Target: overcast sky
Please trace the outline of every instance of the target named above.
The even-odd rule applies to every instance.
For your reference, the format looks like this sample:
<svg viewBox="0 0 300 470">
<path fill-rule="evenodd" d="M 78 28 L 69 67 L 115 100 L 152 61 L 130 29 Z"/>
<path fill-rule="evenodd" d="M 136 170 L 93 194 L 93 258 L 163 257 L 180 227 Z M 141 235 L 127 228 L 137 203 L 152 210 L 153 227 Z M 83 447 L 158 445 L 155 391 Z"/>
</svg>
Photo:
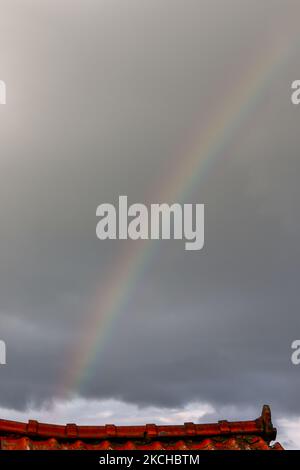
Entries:
<svg viewBox="0 0 300 470">
<path fill-rule="evenodd" d="M 300 337 L 299 301 L 300 163 L 300 108 L 291 104 L 291 83 L 300 77 L 299 0 L 59 0 L 0 0 L 0 78 L 7 84 L 7 104 L 0 107 L 0 338 L 7 344 L 7 365 L 0 368 L 0 407 L 5 418 L 41 416 L 50 421 L 90 422 L 93 413 L 100 425 L 109 420 L 115 422 L 168 419 L 173 422 L 234 418 L 257 418 L 264 402 L 270 404 L 274 416 L 286 431 L 286 445 L 295 445 L 297 423 L 300 416 L 299 388 L 300 368 L 291 364 L 291 342 Z M 118 195 L 127 194 L 130 203 L 181 202 L 182 188 L 187 190 L 188 203 L 205 203 L 205 248 L 201 251 L 185 251 L 183 241 L 156 241 L 150 250 L 146 241 L 141 250 L 150 251 L 137 276 L 117 277 L 124 261 L 133 267 L 137 251 L 133 241 L 99 241 L 96 236 L 96 207 L 103 202 L 117 203 Z M 192 185 L 186 186 L 180 167 L 188 165 L 193 154 L 198 162 Z M 116 313 L 107 312 L 107 303 L 123 289 L 127 294 Z M 202 144 L 209 128 L 213 135 L 208 149 Z M 96 343 L 85 340 L 96 324 Z M 177 174 L 179 191 L 167 192 Z M 62 399 L 70 404 L 57 412 Z M 88 358 L 81 366 L 78 354 Z M 218 116 L 224 116 L 220 130 Z M 96 321 L 104 315 L 107 321 Z"/>
</svg>

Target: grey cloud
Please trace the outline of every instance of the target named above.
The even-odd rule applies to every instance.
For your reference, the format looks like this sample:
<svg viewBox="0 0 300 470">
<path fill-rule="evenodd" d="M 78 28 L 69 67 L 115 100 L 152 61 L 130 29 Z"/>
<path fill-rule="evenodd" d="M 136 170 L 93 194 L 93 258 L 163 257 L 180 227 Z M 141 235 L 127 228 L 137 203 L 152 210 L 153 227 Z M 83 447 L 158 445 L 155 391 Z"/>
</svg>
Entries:
<svg viewBox="0 0 300 470">
<path fill-rule="evenodd" d="M 191 142 L 199 141 L 208 122 L 265 46 L 266 50 L 295 29 L 300 5 L 295 1 L 164 1 L 30 1 L 1 1 L 0 34 L 0 78 L 7 80 L 8 104 L 0 110 L 0 218 L 0 337 L 8 343 L 8 365 L 1 369 L 1 406 L 16 408 L 58 398 L 60 381 L 72 364 L 72 357 L 88 323 L 95 294 L 129 249 L 125 242 L 100 242 L 95 235 L 97 204 L 117 201 L 119 194 L 127 194 L 132 202 L 155 202 L 164 192 L 175 165 L 187 155 Z M 299 334 L 299 299 L 297 282 L 299 266 L 299 160 L 298 156 L 300 111 L 290 104 L 289 87 L 299 72 L 299 44 L 293 43 L 291 59 L 271 75 L 267 86 L 207 171 L 199 177 L 189 196 L 192 202 L 206 203 L 206 241 L 204 251 L 187 254 L 181 242 L 158 242 L 151 260 L 140 274 L 134 289 L 121 314 L 113 322 L 110 332 L 94 361 L 88 379 L 76 390 L 85 398 L 118 398 L 138 405 L 179 406 L 195 400 L 223 406 L 241 406 L 255 409 L 265 401 L 283 413 L 300 413 L 296 390 L 300 372 L 290 362 L 290 344 Z M 99 312 L 105 301 L 105 295 L 99 299 Z"/>
</svg>

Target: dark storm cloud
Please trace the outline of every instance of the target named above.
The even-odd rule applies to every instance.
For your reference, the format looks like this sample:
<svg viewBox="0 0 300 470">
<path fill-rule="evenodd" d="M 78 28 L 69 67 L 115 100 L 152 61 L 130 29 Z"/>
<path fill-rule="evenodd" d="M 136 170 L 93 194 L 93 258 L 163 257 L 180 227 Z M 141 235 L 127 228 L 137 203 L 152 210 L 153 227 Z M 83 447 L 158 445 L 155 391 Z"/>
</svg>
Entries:
<svg viewBox="0 0 300 470">
<path fill-rule="evenodd" d="M 131 202 L 158 202 L 159 193 L 168 183 L 168 173 L 184 155 L 192 136 L 200 136 L 209 118 L 265 47 L 266 51 L 296 28 L 300 7 L 296 1 L 137 1 L 0 1 L 0 78 L 7 82 L 8 104 L 1 110 L 0 205 L 1 227 L 0 252 L 0 337 L 8 343 L 8 365 L 1 369 L 1 405 L 20 408 L 30 401 L 40 402 L 57 397 L 64 374 L 72 365 L 72 356 L 89 316 L 96 288 L 102 284 L 126 251 L 126 242 L 100 242 L 96 237 L 96 206 L 103 202 L 116 202 L 119 194 L 127 194 Z M 290 363 L 290 343 L 300 335 L 298 279 L 299 263 L 299 130 L 300 110 L 290 104 L 290 83 L 300 75 L 299 44 L 291 44 L 291 57 L 281 70 L 277 68 L 253 108 L 221 151 L 222 155 L 193 188 L 190 202 L 206 203 L 206 240 L 204 251 L 185 253 L 182 242 L 158 242 L 156 253 L 140 277 L 129 300 L 93 364 L 90 376 L 78 391 L 86 398 L 119 398 L 133 403 L 175 406 L 196 400 L 226 405 L 255 407 L 267 401 L 283 412 L 300 413 L 296 390 L 300 371 Z"/>
</svg>

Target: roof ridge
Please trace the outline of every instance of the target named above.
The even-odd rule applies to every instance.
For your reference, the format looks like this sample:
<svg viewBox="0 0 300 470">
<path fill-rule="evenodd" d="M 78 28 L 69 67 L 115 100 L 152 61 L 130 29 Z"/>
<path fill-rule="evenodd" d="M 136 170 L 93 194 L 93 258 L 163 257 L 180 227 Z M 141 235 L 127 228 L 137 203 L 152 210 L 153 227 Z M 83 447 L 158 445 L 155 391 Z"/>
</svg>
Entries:
<svg viewBox="0 0 300 470">
<path fill-rule="evenodd" d="M 260 417 L 252 421 L 231 421 L 222 420 L 216 423 L 200 424 L 196 424 L 192 422 L 188 422 L 181 425 L 162 425 L 150 424 L 134 426 L 117 426 L 112 424 L 108 424 L 100 426 L 79 426 L 73 423 L 64 425 L 41 423 L 34 420 L 30 420 L 26 423 L 16 421 L 0 420 L 0 435 L 4 433 L 23 436 L 66 439 L 70 440 L 87 439 L 140 439 L 161 439 L 168 438 L 209 437 L 237 435 L 239 434 L 248 435 L 255 435 L 262 436 L 268 443 L 276 438 L 277 430 L 273 426 L 271 419 L 271 411 L 269 405 L 264 405 Z"/>
</svg>

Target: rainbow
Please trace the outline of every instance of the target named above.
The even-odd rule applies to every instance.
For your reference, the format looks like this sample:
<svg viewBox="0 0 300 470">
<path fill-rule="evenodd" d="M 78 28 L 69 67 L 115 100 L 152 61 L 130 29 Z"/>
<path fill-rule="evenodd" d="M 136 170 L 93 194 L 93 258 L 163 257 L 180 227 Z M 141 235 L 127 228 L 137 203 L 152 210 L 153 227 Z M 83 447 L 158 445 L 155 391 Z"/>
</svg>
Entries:
<svg viewBox="0 0 300 470">
<path fill-rule="evenodd" d="M 186 200 L 193 188 L 207 174 L 207 170 L 221 158 L 226 146 L 241 126 L 245 119 L 255 108 L 261 96 L 272 79 L 273 74 L 286 63 L 290 56 L 292 39 L 291 35 L 284 44 L 273 46 L 271 50 L 262 51 L 256 61 L 243 75 L 241 79 L 230 95 L 226 97 L 219 110 L 211 119 L 203 133 L 196 132 L 196 137 L 188 147 L 188 151 L 177 157 L 171 176 L 169 172 L 166 184 L 162 185 L 164 190 L 159 192 L 161 202 Z M 62 396 L 78 393 L 83 384 L 87 382 L 95 368 L 97 359 L 106 342 L 111 337 L 110 332 L 118 318 L 123 312 L 128 301 L 134 295 L 138 282 L 156 251 L 157 242 L 149 240 L 128 241 L 124 255 L 121 260 L 113 269 L 105 284 L 101 285 L 96 293 L 90 316 L 85 314 L 81 344 L 77 345 L 65 368 L 63 381 L 60 390 Z"/>
</svg>

